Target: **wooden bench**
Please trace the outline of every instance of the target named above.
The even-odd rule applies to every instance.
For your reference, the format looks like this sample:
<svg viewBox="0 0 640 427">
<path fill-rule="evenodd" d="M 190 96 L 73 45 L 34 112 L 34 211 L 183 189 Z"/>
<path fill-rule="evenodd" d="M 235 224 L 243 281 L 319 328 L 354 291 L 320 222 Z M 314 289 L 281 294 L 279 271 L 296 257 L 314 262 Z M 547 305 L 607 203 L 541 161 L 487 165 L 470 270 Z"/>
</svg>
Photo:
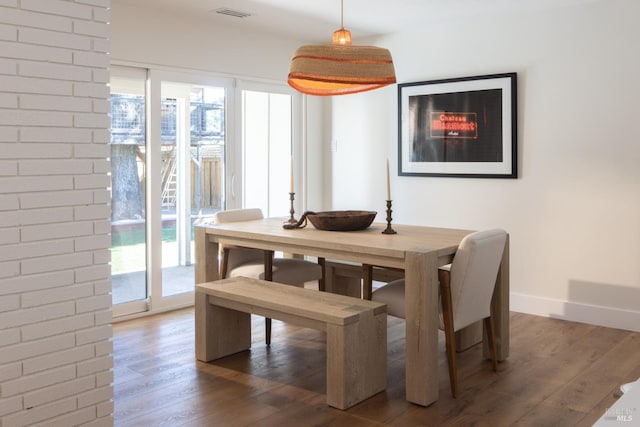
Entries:
<svg viewBox="0 0 640 427">
<path fill-rule="evenodd" d="M 195 297 L 195 346 L 197 359 L 206 362 L 249 349 L 251 345 L 251 313 L 327 332 L 326 349 L 327 357 L 326 376 L 327 404 L 340 409 L 346 409 L 385 389 L 386 385 L 387 335 L 386 316 L 386 306 L 380 303 L 334 294 L 241 277 L 237 277 L 197 285 Z"/>
</svg>

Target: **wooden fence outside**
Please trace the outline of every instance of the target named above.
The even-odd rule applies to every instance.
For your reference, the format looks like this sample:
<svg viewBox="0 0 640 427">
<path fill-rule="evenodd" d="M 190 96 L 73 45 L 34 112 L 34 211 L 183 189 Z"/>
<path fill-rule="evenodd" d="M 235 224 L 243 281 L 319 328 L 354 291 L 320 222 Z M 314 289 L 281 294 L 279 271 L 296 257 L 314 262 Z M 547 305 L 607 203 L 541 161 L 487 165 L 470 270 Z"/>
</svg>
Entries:
<svg viewBox="0 0 640 427">
<path fill-rule="evenodd" d="M 198 187 L 197 183 L 198 177 L 198 167 L 195 162 L 191 162 L 191 197 L 193 209 L 222 209 L 222 184 L 220 178 L 223 174 L 221 159 L 217 157 L 213 158 L 202 158 L 201 163 L 200 183 L 201 197 L 198 201 Z M 197 205 L 200 201 L 200 206 Z"/>
<path fill-rule="evenodd" d="M 197 210 L 218 210 L 222 209 L 222 198 L 223 194 L 222 183 L 222 175 L 223 171 L 222 160 L 218 155 L 213 157 L 203 157 L 200 161 L 200 174 L 197 161 L 190 161 L 191 197 L 191 208 Z M 163 152 L 162 189 L 162 203 L 163 209 L 175 209 L 177 190 L 177 185 L 175 159 L 171 151 Z M 200 197 L 197 195 L 200 191 Z"/>
</svg>

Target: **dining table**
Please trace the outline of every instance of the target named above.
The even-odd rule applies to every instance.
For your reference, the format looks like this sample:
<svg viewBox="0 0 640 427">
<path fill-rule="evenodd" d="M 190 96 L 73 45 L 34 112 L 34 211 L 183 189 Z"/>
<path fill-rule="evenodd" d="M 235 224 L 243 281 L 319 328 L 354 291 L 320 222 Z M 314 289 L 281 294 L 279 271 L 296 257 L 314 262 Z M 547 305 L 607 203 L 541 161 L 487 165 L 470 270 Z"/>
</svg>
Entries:
<svg viewBox="0 0 640 427">
<path fill-rule="evenodd" d="M 333 261 L 367 265 L 404 271 L 405 283 L 405 346 L 406 400 L 419 405 L 427 406 L 437 401 L 439 392 L 438 369 L 439 289 L 437 268 L 451 262 L 462 239 L 474 230 L 466 230 L 416 225 L 392 224 L 396 234 L 382 234 L 388 224 L 374 223 L 366 229 L 353 231 L 329 231 L 317 229 L 310 225 L 304 228 L 288 229 L 282 228 L 286 218 L 264 218 L 264 219 L 213 225 L 205 222 L 195 226 L 195 283 L 199 284 L 219 279 L 219 245 L 232 245 L 320 258 Z M 506 360 L 509 352 L 509 241 L 508 236 L 496 282 L 492 303 L 498 361 Z M 466 329 L 469 336 L 460 339 L 476 343 L 482 340 L 482 321 Z M 488 346 L 484 345 L 484 357 L 490 357 Z"/>
</svg>

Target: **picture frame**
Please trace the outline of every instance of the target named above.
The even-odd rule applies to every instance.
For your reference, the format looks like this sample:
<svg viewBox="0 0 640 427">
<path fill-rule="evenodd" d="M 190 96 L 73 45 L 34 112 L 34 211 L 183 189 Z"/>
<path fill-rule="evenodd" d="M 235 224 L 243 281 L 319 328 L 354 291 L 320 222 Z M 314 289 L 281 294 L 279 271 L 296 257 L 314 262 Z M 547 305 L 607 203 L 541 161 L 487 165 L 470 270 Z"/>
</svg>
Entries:
<svg viewBox="0 0 640 427">
<path fill-rule="evenodd" d="M 512 73 L 497 74 L 398 84 L 398 175 L 403 176 L 418 176 L 517 179 L 517 73 Z"/>
</svg>

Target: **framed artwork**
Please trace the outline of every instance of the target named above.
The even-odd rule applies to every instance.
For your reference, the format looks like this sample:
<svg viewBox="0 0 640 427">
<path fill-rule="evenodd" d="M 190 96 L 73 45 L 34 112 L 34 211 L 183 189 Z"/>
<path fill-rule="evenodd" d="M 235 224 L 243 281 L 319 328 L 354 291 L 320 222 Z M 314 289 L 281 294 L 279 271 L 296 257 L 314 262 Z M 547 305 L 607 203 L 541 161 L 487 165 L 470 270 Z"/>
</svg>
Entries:
<svg viewBox="0 0 640 427">
<path fill-rule="evenodd" d="M 398 84 L 398 147 L 399 175 L 410 176 L 431 176 L 485 178 L 517 178 L 516 73 L 500 74 Z"/>
</svg>

